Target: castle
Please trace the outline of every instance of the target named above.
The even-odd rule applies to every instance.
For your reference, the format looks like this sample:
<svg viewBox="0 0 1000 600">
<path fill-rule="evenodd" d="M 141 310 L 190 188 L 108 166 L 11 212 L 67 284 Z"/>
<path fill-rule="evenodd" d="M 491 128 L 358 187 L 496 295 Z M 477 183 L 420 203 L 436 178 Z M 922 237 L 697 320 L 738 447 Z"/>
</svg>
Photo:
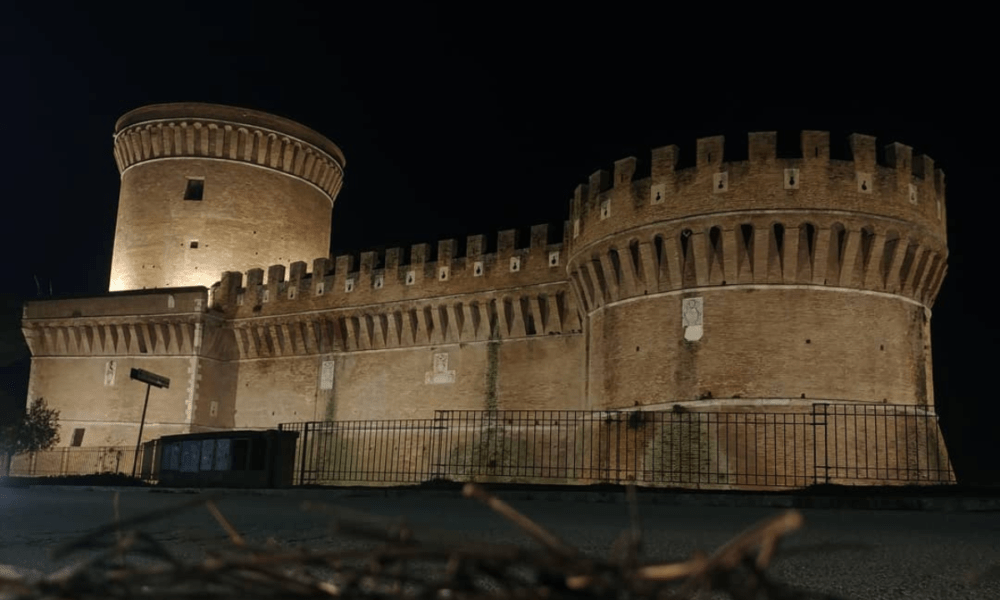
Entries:
<svg viewBox="0 0 1000 600">
<path fill-rule="evenodd" d="M 748 161 L 726 162 L 722 137 L 698 139 L 695 166 L 678 170 L 678 147 L 653 149 L 650 177 L 636 178 L 636 158 L 624 158 L 574 189 L 562 241 L 552 244 L 546 225 L 532 227 L 530 240 L 519 240 L 513 231 L 501 231 L 493 253 L 482 236 L 469 236 L 462 256 L 454 239 L 398 249 L 328 259 L 332 210 L 344 177 L 345 155 L 327 138 L 293 121 L 250 110 L 197 103 L 146 106 L 125 114 L 115 125 L 114 156 L 122 178 L 109 295 L 29 301 L 23 309 L 23 331 L 33 356 L 28 396 L 44 398 L 62 413 L 62 445 L 129 445 L 136 439 L 145 386 L 127 375 L 135 367 L 168 376 L 171 387 L 152 391 L 143 439 L 178 433 L 265 427 L 300 421 L 426 418 L 437 409 L 665 410 L 679 404 L 689 410 L 806 411 L 817 401 L 910 406 L 934 414 L 929 311 L 948 270 L 944 176 L 928 156 L 914 156 L 907 145 L 890 144 L 879 159 L 874 137 L 851 135 L 851 160 L 831 160 L 828 133 L 802 132 L 800 157 L 778 158 L 775 133 L 750 133 Z"/>
</svg>

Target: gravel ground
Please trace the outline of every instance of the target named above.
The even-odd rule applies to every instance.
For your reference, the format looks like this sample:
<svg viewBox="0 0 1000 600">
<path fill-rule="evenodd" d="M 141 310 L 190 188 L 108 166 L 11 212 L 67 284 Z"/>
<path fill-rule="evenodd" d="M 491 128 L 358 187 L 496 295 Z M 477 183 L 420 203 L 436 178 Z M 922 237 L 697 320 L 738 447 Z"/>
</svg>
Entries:
<svg viewBox="0 0 1000 600">
<path fill-rule="evenodd" d="M 1000 580 L 986 581 L 972 587 L 965 577 L 1000 563 L 1000 512 L 954 513 L 842 510 L 805 510 L 805 528 L 784 543 L 770 572 L 778 580 L 803 588 L 862 599 L 873 598 L 941 599 L 945 598 L 1000 599 Z M 50 561 L 48 548 L 113 520 L 112 492 L 0 488 L 0 563 L 49 573 L 68 563 Z M 696 549 L 712 551 L 752 524 L 780 511 L 766 508 L 675 507 L 642 504 L 640 508 L 647 558 L 667 560 L 687 558 Z M 459 498 L 426 497 L 416 493 L 399 497 L 360 496 L 336 498 L 331 504 L 388 517 L 404 516 L 414 525 L 461 532 L 464 538 L 494 542 L 530 544 L 519 531 L 475 501 Z M 321 516 L 301 511 L 302 500 L 318 501 L 320 495 L 283 495 L 231 494 L 219 500 L 219 508 L 250 542 L 266 542 L 270 537 L 283 544 L 316 547 L 355 545 L 330 533 Z M 514 502 L 515 507 L 587 554 L 605 556 L 628 522 L 626 505 L 545 501 Z M 189 559 L 201 558 L 203 550 L 225 541 L 224 533 L 203 507 L 141 528 Z M 119 496 L 122 519 L 193 498 L 188 494 L 125 492 Z"/>
</svg>

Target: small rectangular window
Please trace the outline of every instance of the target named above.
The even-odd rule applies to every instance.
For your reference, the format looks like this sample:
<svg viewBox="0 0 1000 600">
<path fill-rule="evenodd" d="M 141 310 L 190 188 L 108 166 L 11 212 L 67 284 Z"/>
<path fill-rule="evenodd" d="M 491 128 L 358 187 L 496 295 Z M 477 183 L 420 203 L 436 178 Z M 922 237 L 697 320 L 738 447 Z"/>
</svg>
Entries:
<svg viewBox="0 0 1000 600">
<path fill-rule="evenodd" d="M 75 447 L 79 447 L 82 445 L 85 429 L 81 428 L 76 428 L 73 432 L 73 438 L 72 436 L 71 446 Z"/>
<path fill-rule="evenodd" d="M 187 183 L 184 200 L 200 201 L 203 199 L 204 183 L 204 179 L 196 179 L 188 178 Z"/>
<path fill-rule="evenodd" d="M 190 243 L 190 248 L 195 249 L 197 249 L 199 246 L 199 242 L 196 240 L 192 240 Z"/>
</svg>

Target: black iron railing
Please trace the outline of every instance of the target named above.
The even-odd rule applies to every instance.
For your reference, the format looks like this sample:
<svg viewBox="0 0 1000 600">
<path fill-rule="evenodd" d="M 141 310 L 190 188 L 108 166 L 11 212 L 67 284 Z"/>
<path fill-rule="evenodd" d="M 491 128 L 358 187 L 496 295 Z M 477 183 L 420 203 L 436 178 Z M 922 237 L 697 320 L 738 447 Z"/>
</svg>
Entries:
<svg viewBox="0 0 1000 600">
<path fill-rule="evenodd" d="M 437 459 L 436 445 L 439 441 L 441 426 L 437 419 L 318 422 L 280 424 L 279 430 L 299 432 L 296 454 L 296 483 L 307 484 L 335 481 L 405 483 L 418 483 L 439 477 L 441 473 L 436 471 Z"/>
<path fill-rule="evenodd" d="M 135 457 L 135 446 L 96 446 L 94 447 L 64 447 L 30 453 L 15 455 L 11 461 L 9 472 L 10 476 L 38 477 L 106 474 L 132 475 Z M 141 448 L 138 459 L 138 466 L 135 470 L 136 476 L 145 480 L 156 480 L 158 471 L 157 467 L 158 445 L 155 441 L 145 443 Z"/>
<path fill-rule="evenodd" d="M 821 460 L 816 466 L 817 476 L 821 481 L 836 482 L 866 482 L 881 481 L 911 483 L 954 482 L 955 478 L 940 431 L 936 415 L 918 407 L 901 405 L 817 404 L 812 407 L 815 421 L 823 430 Z"/>
<path fill-rule="evenodd" d="M 299 431 L 295 480 L 296 484 L 383 484 L 418 483 L 436 479 L 459 481 L 538 482 L 576 484 L 633 482 L 644 486 L 725 488 L 740 487 L 802 487 L 818 483 L 918 483 L 955 481 L 938 429 L 936 415 L 912 406 L 884 405 L 818 404 L 805 412 L 563 411 L 437 411 L 434 419 L 386 421 L 321 422 L 281 424 L 280 429 Z"/>
</svg>

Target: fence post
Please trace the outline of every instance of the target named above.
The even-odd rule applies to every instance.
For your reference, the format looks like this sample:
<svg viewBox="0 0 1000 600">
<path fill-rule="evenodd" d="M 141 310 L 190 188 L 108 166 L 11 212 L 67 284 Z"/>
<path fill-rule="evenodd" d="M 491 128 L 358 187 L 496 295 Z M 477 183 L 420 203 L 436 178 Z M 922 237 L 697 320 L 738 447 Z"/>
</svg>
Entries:
<svg viewBox="0 0 1000 600">
<path fill-rule="evenodd" d="M 69 455 L 69 447 L 61 449 L 62 453 L 60 464 L 60 468 L 59 475 L 67 475 L 67 466 Z"/>
<path fill-rule="evenodd" d="M 429 472 L 430 480 L 444 479 L 441 470 L 443 461 L 440 455 L 443 444 L 440 438 L 443 434 L 444 426 L 439 424 L 444 420 L 444 412 L 440 410 L 435 410 L 435 415 L 430 430 L 431 440 L 428 458 Z"/>
<path fill-rule="evenodd" d="M 813 458 L 814 484 L 819 483 L 818 469 L 824 469 L 824 483 L 829 483 L 828 444 L 827 433 L 827 410 L 828 404 L 812 404 L 813 414 L 812 424 L 813 428 Z M 824 437 L 823 452 L 823 465 L 819 465 L 818 450 L 818 429 L 821 425 Z M 823 422 L 818 422 L 821 417 Z M 822 407 L 822 412 L 819 411 L 820 407 Z"/>
<path fill-rule="evenodd" d="M 306 458 L 309 447 L 309 434 L 310 424 L 308 422 L 304 424 L 302 436 L 302 451 L 300 463 L 299 481 L 299 485 L 305 485 L 305 474 Z"/>
</svg>

